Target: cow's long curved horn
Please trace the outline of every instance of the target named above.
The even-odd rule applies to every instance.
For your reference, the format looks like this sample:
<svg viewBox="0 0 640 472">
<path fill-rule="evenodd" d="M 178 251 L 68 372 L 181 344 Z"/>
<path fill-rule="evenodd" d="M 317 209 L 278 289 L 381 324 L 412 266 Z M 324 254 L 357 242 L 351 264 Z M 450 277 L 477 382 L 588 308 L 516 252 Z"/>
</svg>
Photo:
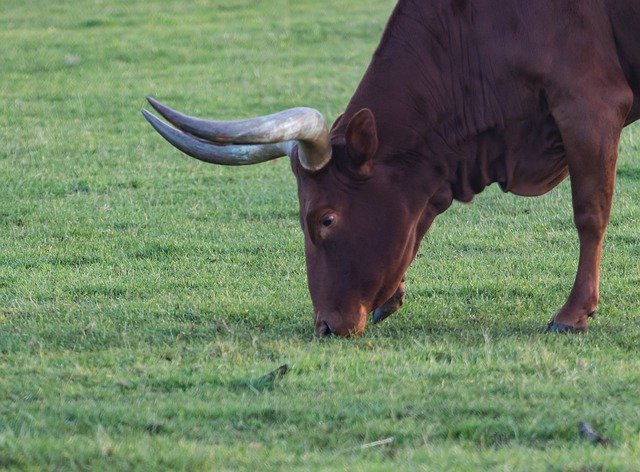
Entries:
<svg viewBox="0 0 640 472">
<path fill-rule="evenodd" d="M 148 111 L 143 109 L 142 114 L 158 133 L 170 143 L 182 152 L 205 162 L 224 165 L 249 165 L 270 160 L 290 154 L 294 143 L 290 141 L 271 144 L 252 144 L 226 145 L 207 142 L 170 126 L 163 122 Z"/>
<path fill-rule="evenodd" d="M 306 169 L 313 171 L 319 170 L 327 164 L 331 158 L 331 148 L 329 134 L 325 121 L 321 113 L 314 109 L 302 107 L 289 109 L 270 115 L 243 120 L 233 121 L 220 121 L 206 120 L 189 116 L 172 109 L 149 96 L 148 101 L 154 109 L 179 129 L 187 133 L 212 143 L 242 145 L 261 145 L 297 141 L 298 145 L 298 156 L 301 163 Z M 288 146 L 290 152 L 292 146 Z"/>
</svg>

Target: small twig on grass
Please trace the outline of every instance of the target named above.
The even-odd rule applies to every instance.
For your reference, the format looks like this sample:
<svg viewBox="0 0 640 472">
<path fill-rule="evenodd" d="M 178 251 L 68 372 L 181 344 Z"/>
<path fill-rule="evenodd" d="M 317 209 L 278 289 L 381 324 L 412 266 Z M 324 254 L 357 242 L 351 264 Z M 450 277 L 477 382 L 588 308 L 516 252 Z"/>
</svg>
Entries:
<svg viewBox="0 0 640 472">
<path fill-rule="evenodd" d="M 280 378 L 286 374 L 289 370 L 288 364 L 284 364 L 267 374 L 257 379 L 256 383 L 265 383 L 272 382 Z"/>
<path fill-rule="evenodd" d="M 223 329 L 227 332 L 231 334 L 233 334 L 233 330 L 229 327 L 225 319 L 221 319 L 217 322 L 216 326 L 219 330 Z"/>
<path fill-rule="evenodd" d="M 338 453 L 344 453 L 353 452 L 386 445 L 394 443 L 394 438 L 392 437 L 387 438 L 368 443 L 358 446 L 338 451 Z"/>
<path fill-rule="evenodd" d="M 580 421 L 578 425 L 581 436 L 586 439 L 593 444 L 598 444 L 606 446 L 610 443 L 609 439 L 598 434 L 593 428 L 590 424 L 584 421 Z"/>
<path fill-rule="evenodd" d="M 260 391 L 273 385 L 275 381 L 283 377 L 289 370 L 288 364 L 285 364 L 263 376 L 251 381 L 247 383 L 248 387 L 255 393 L 259 393 Z"/>
</svg>

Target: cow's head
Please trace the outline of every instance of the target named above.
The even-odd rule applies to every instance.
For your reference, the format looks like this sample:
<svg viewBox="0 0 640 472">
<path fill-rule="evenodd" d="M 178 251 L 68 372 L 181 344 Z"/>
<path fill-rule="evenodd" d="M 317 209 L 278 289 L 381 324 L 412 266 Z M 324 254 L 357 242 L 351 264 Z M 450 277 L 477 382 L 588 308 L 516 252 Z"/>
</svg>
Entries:
<svg viewBox="0 0 640 472">
<path fill-rule="evenodd" d="M 392 298 L 400 286 L 405 271 L 415 255 L 422 230 L 420 216 L 424 209 L 424 202 L 413 202 L 402 190 L 398 170 L 375 158 L 379 145 L 374 116 L 370 110 L 364 109 L 353 115 L 342 133 L 330 135 L 321 114 L 315 110 L 304 108 L 291 109 L 269 116 L 234 122 L 209 121 L 186 116 L 150 98 L 150 104 L 176 128 L 169 126 L 144 109 L 143 115 L 161 135 L 181 151 L 206 162 L 228 165 L 253 164 L 285 155 L 292 157 L 292 168 L 297 179 L 300 208 L 300 222 L 304 233 L 308 283 L 313 304 L 316 333 L 321 336 L 333 333 L 344 336 L 361 333 L 365 326 L 368 314 Z"/>
</svg>

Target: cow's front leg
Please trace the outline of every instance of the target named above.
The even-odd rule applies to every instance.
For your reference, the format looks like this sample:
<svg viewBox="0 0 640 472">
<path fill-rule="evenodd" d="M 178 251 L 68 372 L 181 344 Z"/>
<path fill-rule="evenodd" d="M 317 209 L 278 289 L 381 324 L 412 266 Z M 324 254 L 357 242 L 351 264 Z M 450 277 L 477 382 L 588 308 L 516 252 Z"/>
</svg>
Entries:
<svg viewBox="0 0 640 472">
<path fill-rule="evenodd" d="M 394 295 L 381 306 L 375 309 L 373 313 L 373 322 L 378 323 L 382 321 L 392 314 L 396 312 L 402 305 L 404 301 L 406 291 L 405 290 L 405 278 L 403 277 L 401 282 Z"/>
<path fill-rule="evenodd" d="M 548 332 L 582 332 L 587 330 L 588 319 L 594 315 L 598 302 L 600 261 L 605 230 L 609 221 L 615 177 L 615 171 L 619 138 L 624 120 L 620 108 L 613 109 L 603 105 L 589 110 L 583 109 L 563 110 L 558 121 L 564 144 L 570 173 L 574 219 L 579 238 L 579 261 L 575 281 L 567 301 L 560 310 L 549 323 L 547 328 Z"/>
<path fill-rule="evenodd" d="M 576 197 L 574 192 L 574 217 L 580 243 L 580 251 L 578 267 L 576 277 L 568 299 L 560 310 L 548 324 L 547 330 L 551 332 L 583 332 L 587 330 L 588 319 L 594 315 L 597 307 L 599 296 L 599 278 L 600 262 L 603 240 L 608 218 L 611 201 L 610 197 L 595 198 L 594 205 L 575 204 Z M 577 187 L 573 183 L 572 179 L 572 187 Z"/>
</svg>

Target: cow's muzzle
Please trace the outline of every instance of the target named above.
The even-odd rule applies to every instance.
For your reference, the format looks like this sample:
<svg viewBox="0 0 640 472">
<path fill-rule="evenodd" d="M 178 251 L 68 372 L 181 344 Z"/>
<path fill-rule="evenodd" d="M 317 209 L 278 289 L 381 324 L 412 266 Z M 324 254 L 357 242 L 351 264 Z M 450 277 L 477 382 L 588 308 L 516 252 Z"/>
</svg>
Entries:
<svg viewBox="0 0 640 472">
<path fill-rule="evenodd" d="M 325 337 L 333 335 L 341 337 L 348 337 L 360 335 L 366 326 L 368 312 L 364 306 L 361 306 L 352 312 L 347 313 L 354 313 L 349 316 L 342 315 L 339 311 L 325 312 L 316 312 L 315 321 L 315 334 L 319 337 Z"/>
</svg>

